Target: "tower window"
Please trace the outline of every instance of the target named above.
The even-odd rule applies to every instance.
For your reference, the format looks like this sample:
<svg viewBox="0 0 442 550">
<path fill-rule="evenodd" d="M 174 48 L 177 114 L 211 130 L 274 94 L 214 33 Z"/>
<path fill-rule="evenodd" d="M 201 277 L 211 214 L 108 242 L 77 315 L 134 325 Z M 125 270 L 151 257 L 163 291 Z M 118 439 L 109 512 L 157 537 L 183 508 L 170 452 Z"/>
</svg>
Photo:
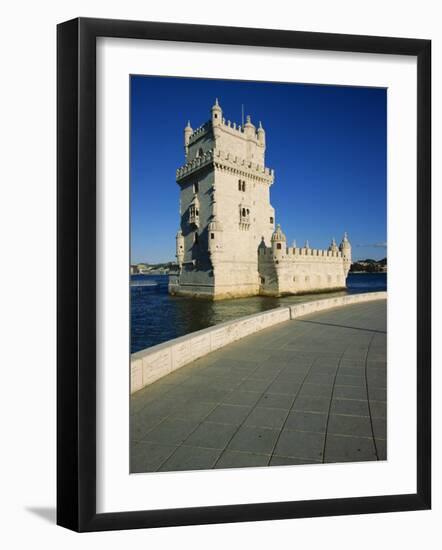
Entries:
<svg viewBox="0 0 442 550">
<path fill-rule="evenodd" d="M 272 217 L 270 217 L 270 223 L 273 224 L 274 222 L 274 218 Z"/>
<path fill-rule="evenodd" d="M 242 189 L 242 184 L 241 180 L 238 180 L 238 190 L 241 191 Z"/>
<path fill-rule="evenodd" d="M 214 233 L 209 234 L 212 236 L 209 238 L 213 239 L 215 238 L 215 237 Z"/>
<path fill-rule="evenodd" d="M 198 234 L 196 231 L 194 234 L 194 244 L 198 244 Z"/>
<path fill-rule="evenodd" d="M 277 243 L 277 249 L 279 249 L 279 251 L 282 247 L 281 243 Z"/>
<path fill-rule="evenodd" d="M 245 192 L 246 188 L 246 184 L 244 180 L 242 183 L 242 191 Z"/>
<path fill-rule="evenodd" d="M 199 192 L 199 183 L 197 182 L 196 181 L 193 185 L 193 193 L 195 194 Z"/>
</svg>

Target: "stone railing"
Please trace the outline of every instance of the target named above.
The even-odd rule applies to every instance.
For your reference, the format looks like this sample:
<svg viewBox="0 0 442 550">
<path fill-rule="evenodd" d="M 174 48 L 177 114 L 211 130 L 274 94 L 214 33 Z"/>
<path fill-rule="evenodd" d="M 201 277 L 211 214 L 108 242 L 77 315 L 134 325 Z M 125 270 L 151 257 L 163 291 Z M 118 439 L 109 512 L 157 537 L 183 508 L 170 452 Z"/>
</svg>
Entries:
<svg viewBox="0 0 442 550">
<path fill-rule="evenodd" d="M 199 358 L 240 339 L 282 322 L 315 312 L 356 303 L 365 302 L 387 298 L 387 292 L 368 293 L 342 296 L 312 301 L 289 306 L 285 306 L 220 324 L 144 349 L 131 355 L 131 393 L 138 391 L 179 368 Z"/>
<path fill-rule="evenodd" d="M 290 312 L 290 319 L 295 319 L 302 316 L 336 307 L 378 300 L 387 298 L 387 294 L 386 290 L 381 292 L 374 292 L 349 295 L 335 297 L 296 304 L 289 306 Z"/>
</svg>

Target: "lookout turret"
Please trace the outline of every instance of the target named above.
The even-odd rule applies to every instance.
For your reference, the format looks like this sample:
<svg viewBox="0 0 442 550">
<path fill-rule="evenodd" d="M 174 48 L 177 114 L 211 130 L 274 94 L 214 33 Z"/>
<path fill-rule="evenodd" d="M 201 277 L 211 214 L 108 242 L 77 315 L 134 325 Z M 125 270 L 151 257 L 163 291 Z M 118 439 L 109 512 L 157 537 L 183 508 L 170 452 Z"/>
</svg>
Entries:
<svg viewBox="0 0 442 550">
<path fill-rule="evenodd" d="M 333 238 L 330 245 L 328 250 L 334 253 L 338 252 L 338 247 L 336 243 L 335 238 Z"/>
<path fill-rule="evenodd" d="M 339 246 L 339 250 L 342 252 L 344 263 L 346 269 L 349 270 L 349 269 L 351 265 L 351 245 L 348 239 L 347 233 L 345 232 L 342 240 Z"/>
<path fill-rule="evenodd" d="M 188 154 L 188 150 L 190 139 L 191 134 L 192 136 L 193 130 L 190 124 L 190 121 L 188 121 L 186 126 L 184 130 L 184 143 L 185 155 L 187 159 Z"/>
<path fill-rule="evenodd" d="M 216 98 L 215 103 L 212 107 L 211 109 L 212 121 L 212 125 L 214 126 L 218 126 L 222 124 L 222 110 L 219 104 L 218 99 L 219 98 Z"/>
<path fill-rule="evenodd" d="M 259 125 L 257 131 L 258 144 L 265 148 L 265 131 L 263 127 L 262 126 L 261 121 L 259 121 Z"/>
<path fill-rule="evenodd" d="M 272 235 L 271 240 L 273 255 L 276 259 L 280 259 L 286 252 L 286 235 L 282 232 L 280 224 L 278 224 L 276 229 Z"/>
</svg>

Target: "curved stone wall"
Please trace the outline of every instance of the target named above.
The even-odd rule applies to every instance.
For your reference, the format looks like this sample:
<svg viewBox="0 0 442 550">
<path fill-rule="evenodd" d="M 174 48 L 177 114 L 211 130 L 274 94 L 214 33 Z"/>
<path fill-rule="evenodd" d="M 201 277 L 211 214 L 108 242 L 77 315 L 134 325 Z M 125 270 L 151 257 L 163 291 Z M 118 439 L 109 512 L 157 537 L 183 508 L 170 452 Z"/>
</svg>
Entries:
<svg viewBox="0 0 442 550">
<path fill-rule="evenodd" d="M 276 324 L 303 316 L 315 312 L 342 306 L 387 298 L 387 292 L 374 292 L 329 298 L 282 307 L 219 324 L 142 350 L 131 355 L 131 394 L 137 391 L 179 368 L 209 353 L 240 339 Z"/>
</svg>

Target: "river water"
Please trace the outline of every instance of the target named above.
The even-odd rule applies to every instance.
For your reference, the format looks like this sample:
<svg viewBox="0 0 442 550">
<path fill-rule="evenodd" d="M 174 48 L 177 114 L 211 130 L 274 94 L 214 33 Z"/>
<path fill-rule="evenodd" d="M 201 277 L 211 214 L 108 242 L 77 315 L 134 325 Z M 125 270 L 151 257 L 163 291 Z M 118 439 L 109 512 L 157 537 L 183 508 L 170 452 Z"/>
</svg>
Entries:
<svg viewBox="0 0 442 550">
<path fill-rule="evenodd" d="M 173 297 L 168 295 L 168 275 L 131 275 L 131 353 L 192 332 L 230 320 L 271 309 L 283 305 L 314 300 L 320 298 L 365 292 L 381 291 L 387 289 L 387 273 L 350 273 L 347 280 L 347 290 L 324 294 L 314 294 L 298 296 L 288 296 L 277 298 L 261 296 L 219 301 L 199 300 L 182 297 Z"/>
</svg>

